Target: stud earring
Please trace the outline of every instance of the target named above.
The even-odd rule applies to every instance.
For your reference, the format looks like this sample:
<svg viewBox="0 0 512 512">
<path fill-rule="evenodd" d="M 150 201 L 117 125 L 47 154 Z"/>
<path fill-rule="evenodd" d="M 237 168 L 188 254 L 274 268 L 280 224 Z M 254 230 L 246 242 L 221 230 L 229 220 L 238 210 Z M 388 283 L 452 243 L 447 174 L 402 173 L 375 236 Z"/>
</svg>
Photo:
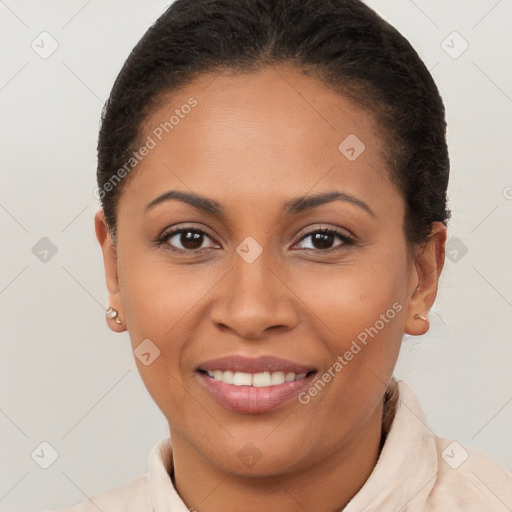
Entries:
<svg viewBox="0 0 512 512">
<path fill-rule="evenodd" d="M 111 307 L 109 307 L 106 312 L 106 317 L 110 319 L 113 319 L 117 324 L 121 324 L 122 323 L 120 318 L 119 317 L 119 312 Z"/>
<path fill-rule="evenodd" d="M 414 319 L 419 319 L 427 322 L 429 321 L 427 317 L 425 315 L 417 313 L 416 315 L 415 313 Z"/>
</svg>

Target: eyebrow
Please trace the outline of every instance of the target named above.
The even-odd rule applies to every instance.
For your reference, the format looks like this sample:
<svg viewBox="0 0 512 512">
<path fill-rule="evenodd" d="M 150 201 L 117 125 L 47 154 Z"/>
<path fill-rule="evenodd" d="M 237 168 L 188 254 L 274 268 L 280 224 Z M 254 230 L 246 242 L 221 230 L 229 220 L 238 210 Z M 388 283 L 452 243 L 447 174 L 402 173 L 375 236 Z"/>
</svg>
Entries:
<svg viewBox="0 0 512 512">
<path fill-rule="evenodd" d="M 324 204 L 337 200 L 347 202 L 360 208 L 368 213 L 373 217 L 377 217 L 370 207 L 363 201 L 350 194 L 334 190 L 310 196 L 303 196 L 292 199 L 283 204 L 287 215 L 293 215 L 298 214 Z M 216 201 L 197 194 L 174 190 L 170 190 L 159 196 L 150 202 L 145 209 L 146 212 L 157 205 L 170 200 L 177 200 L 191 205 L 198 209 L 210 214 L 220 217 L 225 216 L 225 212 L 220 203 Z"/>
</svg>

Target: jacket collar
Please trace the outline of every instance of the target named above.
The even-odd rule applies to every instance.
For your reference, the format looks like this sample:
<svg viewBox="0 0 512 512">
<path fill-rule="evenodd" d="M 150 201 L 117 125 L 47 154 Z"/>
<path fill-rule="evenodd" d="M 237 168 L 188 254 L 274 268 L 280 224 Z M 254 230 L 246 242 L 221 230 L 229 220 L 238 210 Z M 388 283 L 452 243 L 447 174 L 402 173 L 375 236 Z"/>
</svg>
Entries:
<svg viewBox="0 0 512 512">
<path fill-rule="evenodd" d="M 426 418 L 414 394 L 404 381 L 399 381 L 397 406 L 395 417 L 376 465 L 365 484 L 344 509 L 343 512 L 368 512 L 372 511 L 387 512 L 396 512 L 405 508 L 414 502 L 415 509 L 422 510 L 421 503 L 425 503 L 426 499 L 433 487 L 438 470 L 438 459 L 434 435 L 427 425 Z"/>
</svg>

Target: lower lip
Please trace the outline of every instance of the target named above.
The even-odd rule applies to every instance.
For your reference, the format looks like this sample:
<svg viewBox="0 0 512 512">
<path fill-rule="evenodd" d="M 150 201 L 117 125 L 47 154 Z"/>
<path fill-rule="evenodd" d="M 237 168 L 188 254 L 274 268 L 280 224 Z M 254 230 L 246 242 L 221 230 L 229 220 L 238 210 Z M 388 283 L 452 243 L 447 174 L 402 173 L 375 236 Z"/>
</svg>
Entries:
<svg viewBox="0 0 512 512">
<path fill-rule="evenodd" d="M 222 405 L 237 412 L 250 413 L 263 413 L 277 409 L 296 397 L 303 389 L 307 388 L 316 374 L 314 373 L 302 379 L 277 385 L 260 387 L 248 386 L 237 386 L 217 381 L 203 373 L 199 373 L 200 380 L 205 386 L 208 392 Z"/>
</svg>

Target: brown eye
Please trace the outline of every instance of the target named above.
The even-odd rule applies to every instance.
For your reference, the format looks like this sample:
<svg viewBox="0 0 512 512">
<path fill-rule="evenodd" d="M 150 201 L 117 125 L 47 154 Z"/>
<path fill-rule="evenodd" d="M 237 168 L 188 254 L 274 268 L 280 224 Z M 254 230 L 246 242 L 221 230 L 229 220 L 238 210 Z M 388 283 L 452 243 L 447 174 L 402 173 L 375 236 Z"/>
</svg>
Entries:
<svg viewBox="0 0 512 512">
<path fill-rule="evenodd" d="M 197 229 L 185 228 L 183 229 L 175 230 L 166 234 L 160 239 L 160 243 L 166 243 L 172 247 L 173 249 L 185 251 L 196 251 L 202 248 L 205 240 L 212 240 L 204 231 Z M 212 244 L 206 247 L 212 247 L 215 245 Z"/>
<path fill-rule="evenodd" d="M 301 248 L 315 250 L 326 251 L 341 246 L 353 244 L 353 240 L 346 235 L 333 229 L 320 229 L 309 233 L 302 238 L 299 243 L 307 239 L 312 239 L 308 247 L 303 247 Z M 342 240 L 340 243 L 333 245 L 336 239 Z"/>
</svg>

